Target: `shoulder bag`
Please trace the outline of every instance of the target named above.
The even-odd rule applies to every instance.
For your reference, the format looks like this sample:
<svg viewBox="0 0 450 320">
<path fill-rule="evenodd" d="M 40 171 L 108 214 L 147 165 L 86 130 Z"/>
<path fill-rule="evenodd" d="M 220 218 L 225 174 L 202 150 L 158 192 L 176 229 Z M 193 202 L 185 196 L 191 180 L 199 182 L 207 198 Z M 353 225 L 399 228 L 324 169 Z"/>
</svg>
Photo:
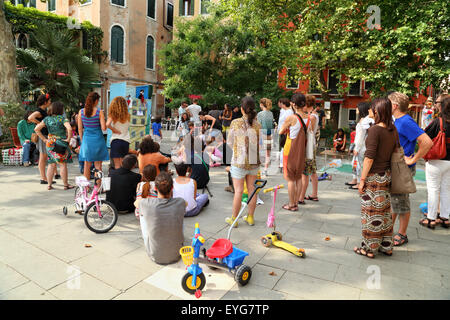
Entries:
<svg viewBox="0 0 450 320">
<path fill-rule="evenodd" d="M 423 158 L 426 160 L 439 160 L 445 158 L 447 154 L 446 145 L 446 139 L 445 130 L 443 126 L 443 120 L 441 116 L 440 121 L 440 131 L 436 137 L 432 140 L 433 144 L 431 148 L 428 152 Z"/>
<path fill-rule="evenodd" d="M 390 190 L 391 194 L 407 194 L 416 192 L 416 186 L 410 169 L 406 163 L 404 159 L 404 151 L 399 142 L 398 132 L 395 129 L 396 139 L 396 147 L 394 151 L 391 156 L 391 186 Z"/>
</svg>

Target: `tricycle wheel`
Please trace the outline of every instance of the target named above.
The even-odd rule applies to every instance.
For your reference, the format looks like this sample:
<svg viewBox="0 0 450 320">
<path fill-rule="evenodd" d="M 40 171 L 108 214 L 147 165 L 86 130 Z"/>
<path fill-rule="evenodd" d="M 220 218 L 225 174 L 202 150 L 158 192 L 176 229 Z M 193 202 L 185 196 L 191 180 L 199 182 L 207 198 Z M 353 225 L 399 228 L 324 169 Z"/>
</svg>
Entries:
<svg viewBox="0 0 450 320">
<path fill-rule="evenodd" d="M 240 285 L 245 286 L 250 280 L 252 273 L 252 271 L 250 267 L 246 265 L 242 265 L 238 267 L 235 274 L 235 281 L 239 283 Z"/>
<path fill-rule="evenodd" d="M 263 236 L 262 238 L 261 236 L 261 241 L 262 245 L 266 247 L 270 247 L 272 243 L 272 241 L 269 237 Z"/>
<path fill-rule="evenodd" d="M 182 286 L 183 290 L 190 294 L 194 294 L 198 290 L 202 290 L 204 287 L 206 283 L 206 279 L 204 273 L 197 275 L 195 288 L 192 285 L 192 274 L 188 273 L 187 273 L 183 276 L 182 281 Z"/>
<path fill-rule="evenodd" d="M 64 206 L 63 209 L 63 213 L 66 217 L 67 216 L 68 210 L 66 206 Z"/>
</svg>

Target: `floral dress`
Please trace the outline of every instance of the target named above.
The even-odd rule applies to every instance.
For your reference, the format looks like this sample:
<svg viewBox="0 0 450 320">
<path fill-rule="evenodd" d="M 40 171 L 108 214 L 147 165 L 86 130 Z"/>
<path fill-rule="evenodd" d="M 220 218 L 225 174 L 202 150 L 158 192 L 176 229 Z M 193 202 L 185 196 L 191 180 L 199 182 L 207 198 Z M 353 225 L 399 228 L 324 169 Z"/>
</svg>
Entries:
<svg viewBox="0 0 450 320">
<path fill-rule="evenodd" d="M 43 120 L 49 132 L 48 139 L 46 146 L 48 158 L 48 163 L 72 163 L 72 157 L 70 149 L 68 144 L 65 140 L 67 139 L 67 132 L 64 123 L 69 121 L 62 115 L 57 115 L 55 116 L 48 116 Z M 65 152 L 61 154 L 54 151 L 55 147 L 58 147 L 58 149 L 64 148 Z"/>
</svg>

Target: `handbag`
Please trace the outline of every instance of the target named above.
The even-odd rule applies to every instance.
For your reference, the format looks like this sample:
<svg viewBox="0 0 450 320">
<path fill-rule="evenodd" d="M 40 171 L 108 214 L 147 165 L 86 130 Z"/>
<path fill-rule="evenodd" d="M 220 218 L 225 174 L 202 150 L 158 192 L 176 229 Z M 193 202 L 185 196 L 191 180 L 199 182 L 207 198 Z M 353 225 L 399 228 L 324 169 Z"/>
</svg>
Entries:
<svg viewBox="0 0 450 320">
<path fill-rule="evenodd" d="M 446 140 L 445 131 L 443 127 L 443 120 L 441 116 L 440 121 L 440 131 L 436 137 L 432 140 L 433 144 L 431 148 L 428 152 L 423 158 L 426 160 L 439 160 L 445 158 L 447 154 L 446 145 Z"/>
<path fill-rule="evenodd" d="M 53 151 L 58 154 L 64 155 L 66 152 L 68 147 L 65 145 L 60 143 L 59 140 L 57 140 L 54 145 L 52 151 Z"/>
<path fill-rule="evenodd" d="M 39 138 L 36 133 L 32 133 L 31 136 L 30 140 L 32 140 L 30 141 L 36 144 L 37 143 Z"/>
<path fill-rule="evenodd" d="M 416 192 L 416 187 L 411 171 L 406 163 L 404 159 L 404 152 L 403 147 L 400 146 L 399 141 L 398 133 L 396 131 L 397 135 L 397 141 L 396 148 L 392 154 L 390 163 L 391 165 L 391 185 L 390 190 L 391 194 L 407 194 Z"/>
</svg>

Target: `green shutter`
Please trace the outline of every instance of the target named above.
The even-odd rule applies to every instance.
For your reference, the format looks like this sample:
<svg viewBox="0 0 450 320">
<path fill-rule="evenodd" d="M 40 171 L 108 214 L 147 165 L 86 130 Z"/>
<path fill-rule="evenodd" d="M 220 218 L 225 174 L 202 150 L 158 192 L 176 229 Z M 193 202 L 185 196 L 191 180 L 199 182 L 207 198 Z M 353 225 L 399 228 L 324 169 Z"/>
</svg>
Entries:
<svg viewBox="0 0 450 320">
<path fill-rule="evenodd" d="M 147 16 L 151 17 L 151 18 L 155 19 L 156 15 L 155 14 L 155 0 L 147 0 Z"/>
<path fill-rule="evenodd" d="M 147 39 L 147 50 L 146 63 L 146 67 L 150 69 L 154 69 L 154 40 L 152 37 L 148 36 Z"/>
<path fill-rule="evenodd" d="M 207 14 L 208 12 L 207 7 L 210 1 L 208 0 L 201 0 L 201 14 Z"/>
<path fill-rule="evenodd" d="M 111 36 L 111 60 L 119 63 L 123 63 L 124 61 L 123 53 L 124 43 L 124 33 L 121 27 L 117 26 L 112 27 Z"/>
<path fill-rule="evenodd" d="M 190 12 L 189 14 L 193 16 L 195 13 L 195 0 L 190 0 Z"/>
<path fill-rule="evenodd" d="M 183 0 L 179 0 L 179 16 L 184 16 L 184 2 Z"/>
</svg>

